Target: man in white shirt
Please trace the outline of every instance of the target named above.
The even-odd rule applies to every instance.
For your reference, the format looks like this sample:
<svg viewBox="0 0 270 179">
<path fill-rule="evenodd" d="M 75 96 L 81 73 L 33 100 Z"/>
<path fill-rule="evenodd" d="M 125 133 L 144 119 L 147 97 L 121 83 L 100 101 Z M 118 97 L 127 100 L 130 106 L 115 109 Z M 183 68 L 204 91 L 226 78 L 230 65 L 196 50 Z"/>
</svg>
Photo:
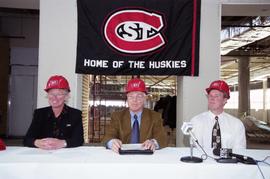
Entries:
<svg viewBox="0 0 270 179">
<path fill-rule="evenodd" d="M 218 80 L 211 83 L 208 89 L 206 89 L 208 102 L 208 107 L 209 111 L 200 114 L 196 116 L 191 119 L 191 123 L 193 124 L 193 131 L 198 140 L 202 147 L 206 149 L 220 148 L 230 148 L 234 149 L 239 148 L 246 148 L 246 143 L 245 128 L 243 124 L 239 119 L 228 114 L 224 112 L 224 107 L 230 97 L 230 92 L 229 87 L 226 82 L 221 80 Z M 218 122 L 218 133 L 214 126 Z M 216 137 L 215 135 L 220 134 Z M 218 138 L 217 142 L 216 138 Z"/>
</svg>

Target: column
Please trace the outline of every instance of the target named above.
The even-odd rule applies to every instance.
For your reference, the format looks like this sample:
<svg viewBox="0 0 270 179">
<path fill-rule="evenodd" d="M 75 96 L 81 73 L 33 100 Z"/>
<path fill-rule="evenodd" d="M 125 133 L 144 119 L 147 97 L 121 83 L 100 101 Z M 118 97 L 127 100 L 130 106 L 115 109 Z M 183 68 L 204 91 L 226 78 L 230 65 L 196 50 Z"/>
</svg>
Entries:
<svg viewBox="0 0 270 179">
<path fill-rule="evenodd" d="M 250 88 L 249 84 L 250 80 L 250 74 L 249 61 L 250 61 L 249 57 L 238 57 L 238 84 L 239 98 L 238 96 L 239 101 L 238 106 L 238 116 L 240 119 L 242 118 L 244 114 L 249 115 L 250 115 Z"/>
<path fill-rule="evenodd" d="M 38 86 L 37 107 L 43 107 L 48 105 L 47 99 L 45 97 L 44 88 L 49 77 L 53 75 L 62 75 L 66 77 L 69 82 L 71 90 L 71 96 L 68 102 L 70 106 L 81 109 L 82 99 L 82 75 L 75 74 L 76 56 L 77 34 L 77 19 L 76 0 L 67 1 L 65 0 L 60 0 L 56 1 L 52 0 L 41 0 L 40 3 L 40 23 L 39 46 L 39 57 Z"/>
<path fill-rule="evenodd" d="M 263 121 L 267 123 L 268 122 L 267 119 L 267 97 L 268 99 L 267 92 L 267 78 L 263 80 L 263 109 L 262 114 L 263 112 L 262 119 Z"/>
<path fill-rule="evenodd" d="M 220 65 L 220 31 L 221 17 L 220 6 L 219 1 L 206 0 L 201 2 L 201 19 L 200 48 L 199 77 L 177 77 L 177 115 L 176 138 L 176 146 L 179 147 L 188 146 L 188 136 L 184 136 L 181 130 L 181 127 L 184 121 L 189 121 L 194 116 L 202 112 L 207 111 L 207 101 L 205 89 L 209 86 L 212 81 L 219 79 Z"/>
</svg>

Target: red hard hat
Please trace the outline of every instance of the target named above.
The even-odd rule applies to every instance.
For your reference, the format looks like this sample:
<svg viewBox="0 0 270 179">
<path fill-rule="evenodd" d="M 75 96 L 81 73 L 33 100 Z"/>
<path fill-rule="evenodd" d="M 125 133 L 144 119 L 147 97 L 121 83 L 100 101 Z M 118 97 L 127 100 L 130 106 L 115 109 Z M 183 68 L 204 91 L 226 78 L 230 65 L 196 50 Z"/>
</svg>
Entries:
<svg viewBox="0 0 270 179">
<path fill-rule="evenodd" d="M 48 81 L 45 89 L 43 89 L 47 92 L 51 89 L 67 89 L 70 93 L 70 89 L 68 81 L 63 76 L 59 75 L 53 75 L 55 76 L 51 76 Z"/>
<path fill-rule="evenodd" d="M 225 93 L 228 99 L 230 98 L 230 89 L 228 85 L 225 81 L 221 80 L 215 80 L 217 81 L 213 81 L 207 89 L 206 87 L 206 92 L 209 94 L 210 91 L 214 89 L 218 90 Z"/>
<path fill-rule="evenodd" d="M 126 93 L 132 92 L 133 91 L 139 91 L 147 93 L 146 87 L 144 81 L 138 78 L 134 78 L 130 80 L 129 80 L 126 86 Z"/>
<path fill-rule="evenodd" d="M 5 146 L 4 140 L 3 142 L 0 138 L 0 151 L 3 150 L 7 149 L 6 148 L 6 144 Z"/>
</svg>

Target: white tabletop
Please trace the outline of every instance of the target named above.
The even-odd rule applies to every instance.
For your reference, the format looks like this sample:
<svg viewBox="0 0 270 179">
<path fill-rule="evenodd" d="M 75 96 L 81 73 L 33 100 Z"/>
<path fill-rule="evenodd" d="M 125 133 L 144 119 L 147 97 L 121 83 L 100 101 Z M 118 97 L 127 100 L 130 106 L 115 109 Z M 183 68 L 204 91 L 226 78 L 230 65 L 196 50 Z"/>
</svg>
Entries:
<svg viewBox="0 0 270 179">
<path fill-rule="evenodd" d="M 47 151 L 34 148 L 20 147 L 9 147 L 4 151 L 0 151 L 0 179 L 19 178 L 35 179 L 39 178 L 50 179 L 58 179 L 62 178 L 66 179 L 85 178 L 92 179 L 109 178 L 120 178 L 136 179 L 141 178 L 162 179 L 197 178 L 209 179 L 214 178 L 223 179 L 241 179 L 239 178 L 249 179 L 262 178 L 262 177 L 256 165 L 248 165 L 239 163 L 235 164 L 226 164 L 218 163 L 212 159 L 208 159 L 199 164 L 186 163 L 179 161 L 182 156 L 189 156 L 189 148 L 166 148 L 157 151 L 152 155 L 120 155 L 113 152 L 102 147 L 82 147 L 56 150 L 54 151 Z M 257 160 L 261 160 L 270 154 L 270 150 L 242 150 L 236 152 L 252 157 Z M 259 164 L 266 179 L 270 179 L 270 167 L 265 164 Z M 194 155 L 201 156 L 201 151 L 194 151 Z"/>
</svg>

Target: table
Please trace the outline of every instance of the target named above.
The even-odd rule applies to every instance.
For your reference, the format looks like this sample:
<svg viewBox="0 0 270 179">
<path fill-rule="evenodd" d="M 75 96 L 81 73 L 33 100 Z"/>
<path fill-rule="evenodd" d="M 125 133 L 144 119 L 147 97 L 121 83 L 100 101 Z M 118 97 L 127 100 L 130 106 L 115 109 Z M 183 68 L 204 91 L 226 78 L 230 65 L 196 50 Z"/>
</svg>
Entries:
<svg viewBox="0 0 270 179">
<path fill-rule="evenodd" d="M 76 148 L 68 148 L 52 151 L 47 151 L 35 148 L 19 147 L 9 147 L 4 151 L 0 151 L 0 179 L 63 179 L 71 179 L 84 178 L 91 179 L 114 178 L 137 179 L 141 178 L 158 179 L 201 179 L 209 179 L 214 178 L 223 179 L 260 179 L 262 177 L 256 165 L 247 165 L 239 163 L 235 164 L 226 164 L 218 163 L 214 160 L 210 158 L 198 164 L 186 163 L 179 161 L 180 157 L 189 156 L 189 148 L 179 148 L 169 147 L 157 151 L 152 155 L 120 155 L 113 152 L 102 147 L 94 147 L 85 146 Z M 270 150 L 242 150 L 237 153 L 244 154 L 260 161 L 270 154 Z M 270 167 L 265 164 L 259 164 L 262 170 L 266 179 L 270 179 Z M 193 155 L 200 156 L 201 152 L 196 148 Z"/>
</svg>

